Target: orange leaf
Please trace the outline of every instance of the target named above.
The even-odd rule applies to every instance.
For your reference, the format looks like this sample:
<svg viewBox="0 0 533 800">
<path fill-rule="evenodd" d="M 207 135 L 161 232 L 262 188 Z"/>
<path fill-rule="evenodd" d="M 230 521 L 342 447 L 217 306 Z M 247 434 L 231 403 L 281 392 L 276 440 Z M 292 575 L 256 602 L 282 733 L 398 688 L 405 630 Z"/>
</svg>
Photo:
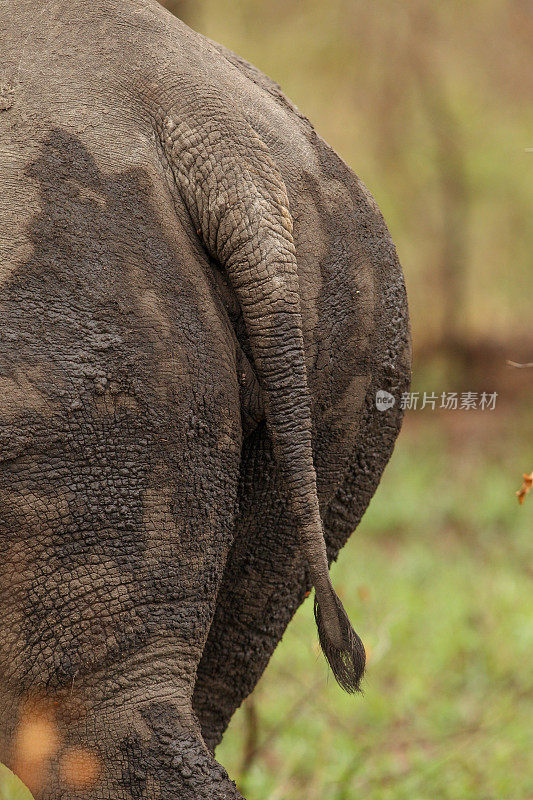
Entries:
<svg viewBox="0 0 533 800">
<path fill-rule="evenodd" d="M 533 472 L 527 474 L 523 474 L 523 482 L 520 490 L 516 492 L 519 504 L 523 504 L 526 496 L 533 487 Z"/>
<path fill-rule="evenodd" d="M 100 761 L 96 754 L 88 750 L 80 748 L 72 748 L 66 752 L 61 761 L 61 774 L 64 782 L 72 788 L 79 790 L 87 789 L 94 785 L 100 776 L 101 770 L 101 766 Z"/>
</svg>

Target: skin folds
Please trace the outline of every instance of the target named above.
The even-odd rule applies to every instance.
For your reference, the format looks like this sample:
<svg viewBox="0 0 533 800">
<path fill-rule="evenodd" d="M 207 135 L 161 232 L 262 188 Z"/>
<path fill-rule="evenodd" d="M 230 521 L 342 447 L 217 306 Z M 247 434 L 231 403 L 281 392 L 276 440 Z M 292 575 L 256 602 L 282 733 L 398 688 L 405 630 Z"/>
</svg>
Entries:
<svg viewBox="0 0 533 800">
<path fill-rule="evenodd" d="M 410 343 L 403 277 L 386 226 L 366 188 L 267 78 L 233 54 L 197 35 L 149 0 L 52 1 L 38 15 L 30 0 L 18 0 L 1 6 L 3 85 L 11 101 L 0 105 L 0 541 L 0 761 L 16 767 L 20 729 L 30 708 L 46 714 L 57 734 L 56 744 L 33 781 L 37 798 L 72 798 L 63 765 L 73 751 L 90 752 L 100 765 L 97 775 L 74 795 L 89 800 L 238 797 L 235 787 L 211 755 L 234 711 L 254 687 L 306 590 L 314 584 L 322 614 L 321 640 L 336 673 L 355 689 L 361 672 L 361 648 L 331 589 L 327 568 L 359 521 L 380 479 L 402 422 L 398 404 L 386 413 L 375 410 L 375 391 L 383 388 L 398 397 L 409 383 Z"/>
</svg>

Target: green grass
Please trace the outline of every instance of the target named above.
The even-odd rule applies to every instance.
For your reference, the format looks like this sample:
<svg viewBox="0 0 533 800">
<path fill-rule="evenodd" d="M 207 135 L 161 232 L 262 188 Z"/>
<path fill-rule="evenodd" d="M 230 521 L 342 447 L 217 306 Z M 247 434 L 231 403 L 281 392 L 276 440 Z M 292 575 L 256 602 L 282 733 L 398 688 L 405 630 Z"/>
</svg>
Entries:
<svg viewBox="0 0 533 800">
<path fill-rule="evenodd" d="M 522 800 L 533 797 L 533 772 L 531 764 L 532 703 L 533 601 L 531 589 L 533 496 L 520 508 L 513 493 L 519 487 L 522 472 L 533 468 L 533 455 L 517 408 L 492 412 L 414 413 L 408 418 L 395 453 L 366 517 L 333 568 L 334 581 L 370 654 L 364 696 L 347 697 L 335 685 L 317 648 L 310 599 L 298 611 L 250 702 L 236 714 L 217 755 L 250 800 L 350 800 L 363 797 L 378 800 Z M 245 750 L 252 745 L 251 713 L 258 715 L 257 751 L 246 769 L 242 768 Z"/>
<path fill-rule="evenodd" d="M 0 763 L 0 800 L 33 800 L 33 796 L 16 775 L 15 775 L 4 765 Z"/>
</svg>

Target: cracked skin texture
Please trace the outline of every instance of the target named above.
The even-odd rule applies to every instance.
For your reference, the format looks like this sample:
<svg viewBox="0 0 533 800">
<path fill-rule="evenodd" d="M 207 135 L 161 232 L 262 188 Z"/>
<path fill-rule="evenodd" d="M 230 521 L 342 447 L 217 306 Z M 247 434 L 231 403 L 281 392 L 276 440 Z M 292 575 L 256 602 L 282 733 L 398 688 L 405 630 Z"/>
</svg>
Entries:
<svg viewBox="0 0 533 800">
<path fill-rule="evenodd" d="M 377 388 L 399 395 L 409 384 L 410 339 L 403 277 L 386 226 L 368 191 L 271 81 L 237 56 L 193 32 L 150 0 L 52 0 L 36 11 L 33 0 L 13 0 L 0 6 L 2 84 L 10 100 L 0 106 L 0 749 L 0 762 L 17 765 L 17 728 L 32 703 L 47 703 L 60 735 L 59 747 L 34 783 L 37 800 L 78 797 L 87 800 L 237 798 L 239 792 L 211 755 L 235 710 L 254 687 L 312 580 L 298 528 L 311 529 L 318 500 L 329 560 L 334 559 L 366 509 L 392 451 L 402 421 L 399 409 L 378 413 L 373 402 Z M 73 746 L 94 751 L 102 766 L 97 781 L 77 790 L 65 783 L 61 760 Z"/>
</svg>

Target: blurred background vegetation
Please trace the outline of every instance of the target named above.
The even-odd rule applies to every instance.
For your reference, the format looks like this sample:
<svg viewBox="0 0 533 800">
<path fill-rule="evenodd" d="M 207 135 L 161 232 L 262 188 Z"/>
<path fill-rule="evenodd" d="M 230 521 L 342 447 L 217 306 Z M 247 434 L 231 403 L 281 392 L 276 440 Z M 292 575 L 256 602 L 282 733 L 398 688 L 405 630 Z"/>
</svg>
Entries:
<svg viewBox="0 0 533 800">
<path fill-rule="evenodd" d="M 495 411 L 408 411 L 399 443 L 369 512 L 333 569 L 335 582 L 369 651 L 365 696 L 352 699 L 342 694 L 327 675 L 324 660 L 309 645 L 315 636 L 310 601 L 302 605 L 257 689 L 235 717 L 217 756 L 253 800 L 350 800 L 364 796 L 373 800 L 522 800 L 533 797 L 531 754 L 533 624 L 532 575 L 533 496 L 521 508 L 515 500 L 523 472 L 532 470 L 533 370 L 509 367 L 505 361 L 532 362 L 533 232 L 533 6 L 529 0 L 364 1 L 356 0 L 170 0 L 163 4 L 195 29 L 235 50 L 275 79 L 332 146 L 364 180 L 384 212 L 405 271 L 412 318 L 414 349 L 414 389 L 421 392 L 498 392 Z"/>
</svg>

